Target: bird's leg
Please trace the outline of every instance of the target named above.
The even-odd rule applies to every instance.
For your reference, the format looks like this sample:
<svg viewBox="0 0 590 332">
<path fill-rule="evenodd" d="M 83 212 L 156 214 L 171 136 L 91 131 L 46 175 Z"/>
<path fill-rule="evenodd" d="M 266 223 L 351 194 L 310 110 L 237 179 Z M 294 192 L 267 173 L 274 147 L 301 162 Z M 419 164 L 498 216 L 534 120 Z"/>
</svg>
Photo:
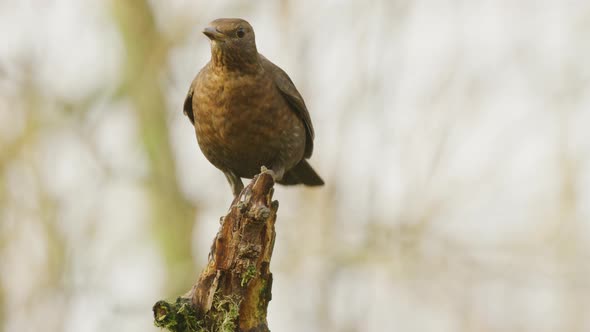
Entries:
<svg viewBox="0 0 590 332">
<path fill-rule="evenodd" d="M 234 173 L 230 171 L 224 171 L 224 174 L 231 187 L 234 197 L 237 197 L 243 189 L 244 187 L 243 183 L 240 177 L 238 176 Z"/>
<path fill-rule="evenodd" d="M 261 169 L 261 174 L 264 173 L 268 174 L 272 176 L 274 181 L 276 182 L 281 180 L 285 172 L 284 168 L 280 168 L 277 170 L 269 169 L 264 166 L 262 166 Z"/>
</svg>

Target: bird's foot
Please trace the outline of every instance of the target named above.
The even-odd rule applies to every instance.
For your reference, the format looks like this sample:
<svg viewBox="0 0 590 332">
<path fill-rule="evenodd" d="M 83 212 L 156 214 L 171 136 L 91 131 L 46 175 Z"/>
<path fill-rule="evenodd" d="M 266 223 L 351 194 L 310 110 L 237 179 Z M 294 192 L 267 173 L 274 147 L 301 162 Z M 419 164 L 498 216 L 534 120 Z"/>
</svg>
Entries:
<svg viewBox="0 0 590 332">
<path fill-rule="evenodd" d="M 261 173 L 259 174 L 268 174 L 272 176 L 273 180 L 277 179 L 276 178 L 276 175 L 274 171 L 270 169 L 269 169 L 265 166 L 261 166 Z"/>
<path fill-rule="evenodd" d="M 271 169 L 266 168 L 268 167 L 262 166 L 261 169 L 261 173 L 259 174 L 267 174 L 271 175 L 274 181 L 277 182 L 281 180 L 282 179 L 285 172 L 286 171 L 282 168 L 275 168 L 275 170 Z"/>
</svg>

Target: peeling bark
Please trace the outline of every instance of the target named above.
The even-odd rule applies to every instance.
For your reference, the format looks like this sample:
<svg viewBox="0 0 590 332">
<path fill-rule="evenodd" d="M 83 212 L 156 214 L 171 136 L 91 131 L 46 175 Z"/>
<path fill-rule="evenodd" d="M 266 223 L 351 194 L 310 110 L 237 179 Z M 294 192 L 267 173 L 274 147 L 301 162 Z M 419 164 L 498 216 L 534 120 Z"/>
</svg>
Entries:
<svg viewBox="0 0 590 332">
<path fill-rule="evenodd" d="M 271 175 L 263 172 L 252 180 L 233 202 L 228 213 L 221 220 L 221 225 L 211 248 L 207 265 L 190 291 L 173 303 L 158 301 L 153 308 L 156 327 L 164 327 L 171 331 L 241 331 L 248 332 L 269 331 L 266 319 L 268 303 L 271 299 L 272 275 L 269 269 L 275 238 L 275 224 L 278 201 L 272 201 L 274 182 Z"/>
</svg>

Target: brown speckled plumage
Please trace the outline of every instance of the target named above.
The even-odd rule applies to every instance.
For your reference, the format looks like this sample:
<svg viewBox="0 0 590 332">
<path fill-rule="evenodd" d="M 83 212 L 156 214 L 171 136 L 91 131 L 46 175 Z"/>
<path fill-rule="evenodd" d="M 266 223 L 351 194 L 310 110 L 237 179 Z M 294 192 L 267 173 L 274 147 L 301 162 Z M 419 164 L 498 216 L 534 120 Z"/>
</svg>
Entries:
<svg viewBox="0 0 590 332">
<path fill-rule="evenodd" d="M 301 96 L 286 73 L 257 52 L 253 29 L 246 21 L 239 19 L 219 19 L 212 22 L 203 32 L 211 39 L 211 60 L 198 74 L 191 85 L 184 106 L 184 112 L 195 126 L 198 143 L 205 156 L 212 164 L 225 173 L 235 196 L 239 193 L 243 187 L 240 177 L 251 178 L 260 171 L 262 165 L 273 171 L 277 183 L 290 184 L 322 185 L 323 181 L 305 160 L 312 155 L 314 134 L 309 113 Z"/>
</svg>

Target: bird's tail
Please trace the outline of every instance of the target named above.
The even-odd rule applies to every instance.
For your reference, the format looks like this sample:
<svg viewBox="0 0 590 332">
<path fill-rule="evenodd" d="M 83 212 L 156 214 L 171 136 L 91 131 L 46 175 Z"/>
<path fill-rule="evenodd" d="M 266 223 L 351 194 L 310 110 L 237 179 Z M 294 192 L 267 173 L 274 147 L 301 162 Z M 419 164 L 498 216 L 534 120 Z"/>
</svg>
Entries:
<svg viewBox="0 0 590 332">
<path fill-rule="evenodd" d="M 285 185 L 290 185 L 303 184 L 309 186 L 319 186 L 324 185 L 324 181 L 321 178 L 309 164 L 304 158 L 294 167 L 285 173 L 282 179 L 278 183 Z"/>
</svg>

